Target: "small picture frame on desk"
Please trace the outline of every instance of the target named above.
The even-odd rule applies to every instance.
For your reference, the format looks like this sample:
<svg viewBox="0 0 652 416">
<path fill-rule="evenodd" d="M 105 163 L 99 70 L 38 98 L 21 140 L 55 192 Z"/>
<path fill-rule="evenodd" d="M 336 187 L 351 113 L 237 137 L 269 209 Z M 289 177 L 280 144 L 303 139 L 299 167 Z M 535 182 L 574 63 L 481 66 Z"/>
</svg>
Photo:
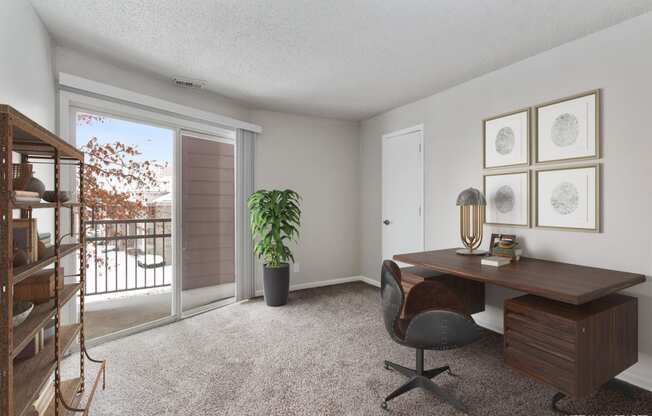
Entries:
<svg viewBox="0 0 652 416">
<path fill-rule="evenodd" d="M 494 250 L 497 244 L 503 239 L 508 239 L 514 241 L 516 241 L 516 235 L 512 234 L 511 234 L 492 233 L 490 243 L 489 255 L 493 256 L 495 254 Z"/>
</svg>

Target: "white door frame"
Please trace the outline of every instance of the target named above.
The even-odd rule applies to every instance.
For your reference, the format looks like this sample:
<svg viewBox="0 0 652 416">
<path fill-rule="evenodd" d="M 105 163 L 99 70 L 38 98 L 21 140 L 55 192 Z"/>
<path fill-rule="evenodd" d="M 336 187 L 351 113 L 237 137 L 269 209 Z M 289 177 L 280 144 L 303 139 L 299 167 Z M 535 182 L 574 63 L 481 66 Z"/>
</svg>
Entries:
<svg viewBox="0 0 652 416">
<path fill-rule="evenodd" d="M 384 257 L 385 249 L 385 245 L 383 227 L 386 227 L 382 222 L 386 217 L 384 198 L 385 171 L 384 162 L 385 143 L 389 139 L 411 133 L 420 133 L 419 143 L 420 147 L 420 154 L 418 170 L 419 173 L 418 178 L 420 182 L 418 187 L 419 191 L 420 215 L 420 219 L 419 223 L 420 229 L 419 236 L 420 240 L 419 245 L 421 250 L 425 250 L 425 211 L 424 203 L 425 185 L 424 166 L 425 162 L 424 133 L 424 124 L 419 124 L 411 127 L 406 128 L 382 135 L 381 152 L 381 225 L 381 256 Z"/>
<path fill-rule="evenodd" d="M 181 290 L 182 268 L 179 253 L 181 247 L 180 210 L 181 206 L 180 189 L 181 167 L 180 152 L 182 131 L 206 137 L 218 136 L 235 144 L 235 129 L 211 125 L 205 122 L 189 120 L 175 116 L 137 107 L 129 103 L 118 102 L 102 97 L 96 97 L 65 90 L 59 89 L 57 129 L 59 136 L 76 147 L 76 125 L 74 117 L 76 110 L 82 110 L 143 124 L 175 130 L 173 163 L 175 167 L 172 225 L 174 231 L 172 240 L 173 262 L 175 270 L 172 286 L 172 308 L 170 316 L 122 330 L 87 341 L 88 348 L 97 345 L 160 326 L 164 325 L 235 302 L 235 298 L 215 302 L 183 313 L 181 302 Z M 78 322 L 78 305 L 72 301 L 63 308 L 63 322 Z M 70 189 L 75 189 L 75 175 L 66 175 L 63 171 L 64 180 Z"/>
</svg>

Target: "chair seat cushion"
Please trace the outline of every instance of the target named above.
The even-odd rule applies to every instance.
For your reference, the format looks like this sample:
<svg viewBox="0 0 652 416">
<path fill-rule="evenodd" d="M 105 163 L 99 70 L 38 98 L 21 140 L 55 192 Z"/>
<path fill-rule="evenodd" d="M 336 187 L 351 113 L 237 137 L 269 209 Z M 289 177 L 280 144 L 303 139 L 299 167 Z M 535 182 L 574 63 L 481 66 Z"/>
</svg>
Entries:
<svg viewBox="0 0 652 416">
<path fill-rule="evenodd" d="M 453 311 L 441 310 L 431 310 L 422 312 L 407 322 L 407 326 L 403 336 L 404 344 L 416 348 L 443 350 L 461 347 L 477 341 L 481 337 L 482 331 L 473 320 Z M 400 324 L 404 327 L 406 323 Z"/>
</svg>

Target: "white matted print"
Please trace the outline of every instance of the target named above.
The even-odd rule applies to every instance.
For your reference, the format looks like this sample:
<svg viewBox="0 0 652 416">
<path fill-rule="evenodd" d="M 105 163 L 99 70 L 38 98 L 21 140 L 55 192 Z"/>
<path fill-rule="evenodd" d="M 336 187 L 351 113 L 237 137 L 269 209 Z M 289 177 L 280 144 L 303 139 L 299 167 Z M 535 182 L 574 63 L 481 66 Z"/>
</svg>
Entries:
<svg viewBox="0 0 652 416">
<path fill-rule="evenodd" d="M 596 158 L 598 154 L 599 130 L 599 92 L 595 91 L 584 95 L 547 104 L 536 107 L 536 112 L 537 162 L 544 162 L 584 158 Z"/>
<path fill-rule="evenodd" d="M 484 168 L 490 168 L 523 165 L 529 165 L 529 133 L 530 129 L 529 125 L 530 111 L 526 109 L 513 113 L 488 119 L 483 121 L 484 135 Z"/>
<path fill-rule="evenodd" d="M 484 175 L 484 189 L 487 202 L 486 217 L 486 223 L 493 224 L 525 226 L 529 226 L 530 211 L 529 208 L 530 194 L 529 189 L 530 180 L 529 172 L 516 173 L 489 175 Z"/>
<path fill-rule="evenodd" d="M 594 165 L 586 167 L 548 170 L 541 170 L 536 172 L 537 194 L 537 204 L 536 225 L 540 227 L 549 227 L 595 231 L 599 231 L 599 165 Z"/>
</svg>

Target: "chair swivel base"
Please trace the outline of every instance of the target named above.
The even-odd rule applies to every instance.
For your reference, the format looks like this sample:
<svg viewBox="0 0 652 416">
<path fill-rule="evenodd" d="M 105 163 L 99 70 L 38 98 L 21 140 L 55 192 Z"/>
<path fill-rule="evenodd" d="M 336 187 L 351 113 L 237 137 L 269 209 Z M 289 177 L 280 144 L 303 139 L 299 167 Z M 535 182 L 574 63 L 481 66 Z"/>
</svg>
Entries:
<svg viewBox="0 0 652 416">
<path fill-rule="evenodd" d="M 389 394 L 381 404 L 381 408 L 387 410 L 389 401 L 416 388 L 420 388 L 430 392 L 439 399 L 451 405 L 461 411 L 465 411 L 464 405 L 456 398 L 448 394 L 435 383 L 431 379 L 444 372 L 452 373 L 449 366 L 445 366 L 429 370 L 423 370 L 423 350 L 417 349 L 417 369 L 411 369 L 388 361 L 384 361 L 386 369 L 396 371 L 409 379 L 408 381 L 393 392 Z"/>
</svg>

